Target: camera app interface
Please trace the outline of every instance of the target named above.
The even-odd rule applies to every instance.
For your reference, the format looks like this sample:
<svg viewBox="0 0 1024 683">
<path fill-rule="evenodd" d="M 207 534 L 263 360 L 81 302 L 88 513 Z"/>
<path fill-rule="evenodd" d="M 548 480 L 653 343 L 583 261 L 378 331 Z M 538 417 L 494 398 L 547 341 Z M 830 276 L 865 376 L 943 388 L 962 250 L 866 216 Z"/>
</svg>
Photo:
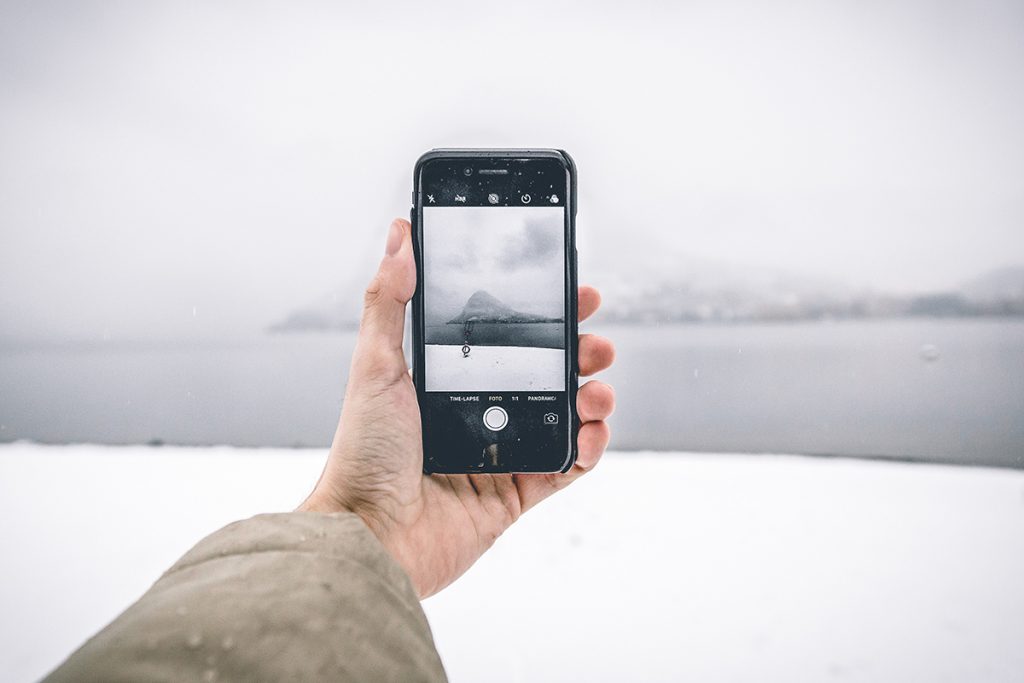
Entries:
<svg viewBox="0 0 1024 683">
<path fill-rule="evenodd" d="M 565 391 L 564 208 L 554 206 L 434 207 L 424 207 L 424 288 L 425 390 L 432 392 L 556 392 Z"/>
<path fill-rule="evenodd" d="M 437 165 L 425 173 L 420 198 L 422 210 L 423 400 L 426 454 L 441 471 L 554 471 L 567 456 L 571 412 L 568 406 L 566 296 L 566 171 L 555 162 L 479 159 L 471 165 L 454 162 Z"/>
</svg>

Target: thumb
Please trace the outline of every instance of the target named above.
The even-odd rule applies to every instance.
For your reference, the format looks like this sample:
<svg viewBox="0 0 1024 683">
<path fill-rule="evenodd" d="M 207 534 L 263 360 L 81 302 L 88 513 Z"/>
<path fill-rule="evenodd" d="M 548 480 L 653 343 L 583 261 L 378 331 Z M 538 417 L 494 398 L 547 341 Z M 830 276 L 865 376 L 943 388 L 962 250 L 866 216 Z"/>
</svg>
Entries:
<svg viewBox="0 0 1024 683">
<path fill-rule="evenodd" d="M 364 358 L 374 367 L 365 369 L 377 374 L 383 371 L 390 374 L 391 366 L 395 366 L 400 374 L 406 371 L 402 347 L 406 305 L 413 295 L 416 284 L 416 269 L 412 246 L 411 227 L 408 221 L 397 219 L 391 223 L 386 245 L 385 255 L 381 262 L 377 273 L 366 290 L 356 352 L 355 366 L 360 366 L 359 358 Z"/>
</svg>

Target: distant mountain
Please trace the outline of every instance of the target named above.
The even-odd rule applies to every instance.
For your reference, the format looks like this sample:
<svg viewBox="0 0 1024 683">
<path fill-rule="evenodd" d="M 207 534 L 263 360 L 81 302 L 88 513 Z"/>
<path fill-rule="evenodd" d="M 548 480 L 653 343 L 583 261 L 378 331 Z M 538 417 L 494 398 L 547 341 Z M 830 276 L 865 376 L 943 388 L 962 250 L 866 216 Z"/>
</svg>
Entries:
<svg viewBox="0 0 1024 683">
<path fill-rule="evenodd" d="M 997 269 L 970 280 L 954 291 L 928 294 L 914 297 L 910 300 L 906 311 L 908 315 L 953 317 L 1018 316 L 1024 315 L 1024 265 Z"/>
<path fill-rule="evenodd" d="M 848 287 L 833 282 L 763 269 L 745 269 L 697 262 L 677 269 L 675 273 L 650 271 L 641 279 L 610 274 L 605 282 L 595 281 L 602 286 L 605 303 L 596 320 L 636 324 L 656 324 L 670 322 L 709 322 L 784 321 L 910 317 L 949 317 L 1024 316 L 1024 267 L 1004 268 L 981 276 L 953 290 L 906 296 Z"/>
<path fill-rule="evenodd" d="M 965 298 L 971 301 L 982 303 L 992 303 L 1024 300 L 1024 266 L 1011 266 L 994 270 L 971 280 L 963 284 L 959 289 Z"/>
<path fill-rule="evenodd" d="M 532 314 L 517 311 L 508 306 L 486 291 L 478 290 L 467 301 L 459 315 L 447 322 L 453 324 L 469 322 L 527 323 L 562 322 L 562 318 L 553 318 Z"/>
<path fill-rule="evenodd" d="M 296 308 L 285 315 L 283 319 L 268 327 L 268 331 L 276 333 L 349 331 L 358 329 L 363 297 L 359 295 L 359 283 L 350 277 L 350 282 L 302 308 Z"/>
<path fill-rule="evenodd" d="M 591 275 L 586 279 L 601 288 L 603 304 L 595 320 L 630 323 L 697 322 L 715 322 L 765 320 L 799 320 L 834 316 L 837 311 L 844 311 L 858 296 L 858 292 L 845 284 L 821 278 L 765 268 L 753 268 L 686 258 L 668 260 L 654 254 L 641 274 L 617 271 Z"/>
<path fill-rule="evenodd" d="M 335 311 L 308 309 L 299 309 L 290 313 L 281 321 L 270 326 L 267 331 L 274 332 L 288 332 L 301 331 L 322 332 L 348 330 L 358 330 L 358 313 L 350 317 L 342 316 L 339 312 Z"/>
<path fill-rule="evenodd" d="M 855 288 L 832 281 L 763 268 L 752 268 L 653 254 L 641 272 L 623 268 L 611 268 L 589 273 L 587 279 L 602 290 L 603 305 L 594 321 L 636 324 L 657 324 L 669 322 L 798 321 L 802 320 L 925 317 L 1024 316 L 1024 265 L 994 270 L 948 290 L 908 296 Z M 294 311 L 285 320 L 269 328 L 274 331 L 320 331 L 356 328 L 361 297 L 337 295 L 312 307 Z M 504 322 L 549 322 L 561 320 L 516 311 L 487 292 L 478 290 L 469 298 L 460 314 L 448 322 L 461 323 L 470 320 Z"/>
</svg>

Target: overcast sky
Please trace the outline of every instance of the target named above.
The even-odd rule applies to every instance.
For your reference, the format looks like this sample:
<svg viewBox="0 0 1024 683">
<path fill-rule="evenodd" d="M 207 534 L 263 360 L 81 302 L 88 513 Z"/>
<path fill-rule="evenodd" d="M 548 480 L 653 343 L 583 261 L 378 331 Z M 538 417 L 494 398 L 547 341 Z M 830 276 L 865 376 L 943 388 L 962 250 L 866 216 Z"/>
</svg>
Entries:
<svg viewBox="0 0 1024 683">
<path fill-rule="evenodd" d="M 424 213 L 425 315 L 428 324 L 444 323 L 458 315 L 475 292 L 484 291 L 518 312 L 564 319 L 563 285 L 564 263 L 564 209 L 560 207 L 512 207 L 426 207 Z"/>
<path fill-rule="evenodd" d="M 284 3 L 254 6 L 250 3 L 3 2 L 0 12 L 0 337 L 99 338 L 199 338 L 251 333 L 330 293 L 355 302 L 381 254 L 390 218 L 407 215 L 412 166 L 418 154 L 434 146 L 547 146 L 568 148 L 580 167 L 581 277 L 599 281 L 610 273 L 639 280 L 693 259 L 776 268 L 899 292 L 947 288 L 994 267 L 1024 262 L 1024 12 L 1020 2 L 634 3 Z"/>
</svg>

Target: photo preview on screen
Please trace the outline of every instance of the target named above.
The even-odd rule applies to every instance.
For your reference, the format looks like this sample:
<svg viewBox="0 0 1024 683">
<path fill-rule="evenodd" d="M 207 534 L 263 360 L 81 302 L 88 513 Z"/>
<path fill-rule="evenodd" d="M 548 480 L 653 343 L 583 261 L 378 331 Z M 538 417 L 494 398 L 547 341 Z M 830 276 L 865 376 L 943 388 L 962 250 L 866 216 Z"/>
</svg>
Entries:
<svg viewBox="0 0 1024 683">
<path fill-rule="evenodd" d="M 565 391 L 565 295 L 564 208 L 548 206 L 514 207 L 466 207 L 425 207 L 423 214 L 425 353 L 425 389 L 430 392 L 532 392 Z"/>
</svg>

